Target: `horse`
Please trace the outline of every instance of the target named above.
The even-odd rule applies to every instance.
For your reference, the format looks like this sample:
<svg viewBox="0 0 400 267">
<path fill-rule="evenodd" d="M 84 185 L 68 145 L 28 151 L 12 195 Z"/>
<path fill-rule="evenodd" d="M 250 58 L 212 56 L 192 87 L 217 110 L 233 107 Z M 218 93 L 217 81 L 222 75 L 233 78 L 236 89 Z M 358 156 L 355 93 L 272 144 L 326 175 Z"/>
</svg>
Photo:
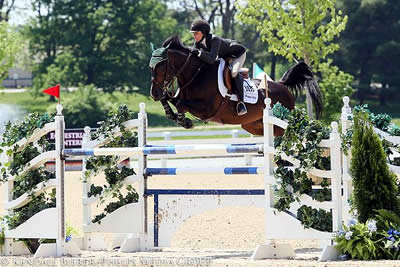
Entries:
<svg viewBox="0 0 400 267">
<path fill-rule="evenodd" d="M 240 124 L 243 129 L 254 135 L 263 135 L 263 111 L 265 107 L 264 100 L 267 95 L 272 101 L 273 105 L 278 102 L 289 110 L 293 109 L 295 105 L 295 98 L 301 89 L 306 87 L 312 99 L 317 118 L 320 118 L 322 110 L 322 98 L 320 89 L 308 65 L 303 62 L 298 63 L 286 71 L 279 82 L 268 81 L 268 89 L 266 93 L 262 90 L 258 90 L 258 101 L 254 104 L 247 104 L 247 114 L 238 116 L 235 108 L 237 103 L 221 96 L 218 87 L 217 79 L 218 63 L 212 65 L 202 62 L 198 57 L 193 55 L 188 48 L 180 40 L 176 35 L 168 38 L 164 41 L 161 48 L 154 50 L 150 62 L 150 70 L 152 75 L 151 82 L 150 94 L 154 101 L 160 101 L 165 111 L 166 117 L 176 122 L 184 128 L 193 128 L 193 122 L 184 115 L 188 112 L 199 119 L 206 122 L 211 121 L 224 124 Z M 274 136 L 283 136 L 283 129 L 274 126 Z M 174 94 L 169 90 L 176 81 L 180 90 Z M 176 107 L 177 115 L 172 109 L 169 103 Z"/>
</svg>

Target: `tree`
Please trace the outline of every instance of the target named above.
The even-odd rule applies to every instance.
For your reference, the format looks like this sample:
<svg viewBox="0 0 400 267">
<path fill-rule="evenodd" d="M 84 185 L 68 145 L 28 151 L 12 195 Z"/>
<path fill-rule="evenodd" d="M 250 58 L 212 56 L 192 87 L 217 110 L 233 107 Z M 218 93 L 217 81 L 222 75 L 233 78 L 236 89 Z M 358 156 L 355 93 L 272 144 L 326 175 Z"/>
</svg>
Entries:
<svg viewBox="0 0 400 267">
<path fill-rule="evenodd" d="M 369 120 L 367 114 L 362 112 L 356 112 L 354 118 L 354 120 L 351 152 L 352 156 L 350 170 L 354 188 L 353 192 L 354 198 L 353 204 L 356 209 L 358 218 L 360 222 L 366 222 L 369 218 L 373 218 L 376 214 L 376 210 L 381 209 L 386 209 L 398 213 L 399 208 L 396 196 L 397 192 L 396 182 L 397 178 L 395 174 L 391 171 L 386 163 L 386 156 L 379 137 L 374 133 L 373 126 Z"/>
<path fill-rule="evenodd" d="M 318 72 L 322 60 L 339 48 L 338 44 L 332 42 L 345 28 L 347 20 L 347 16 L 343 16 L 341 11 L 336 12 L 335 5 L 335 0 L 291 0 L 287 1 L 275 0 L 249 0 L 246 6 L 239 6 L 239 19 L 245 23 L 256 25 L 263 41 L 268 42 L 268 50 L 276 54 L 281 55 L 290 61 L 294 61 L 304 60 L 308 65 L 314 67 Z M 307 96 L 307 108 L 309 116 L 312 118 L 311 99 Z"/>
<path fill-rule="evenodd" d="M 184 0 L 176 1 L 184 12 L 189 15 L 188 20 L 189 18 L 188 24 L 195 18 L 201 18 L 208 21 L 214 30 L 214 31 L 219 33 L 220 36 L 227 38 L 235 39 L 236 35 L 235 16 L 237 11 L 236 4 L 237 0 L 190 0 L 192 1 Z"/>
<path fill-rule="evenodd" d="M 0 22 L 3 21 L 8 21 L 10 17 L 10 13 L 13 9 L 14 8 L 15 0 L 8 1 L 6 0 L 0 0 Z"/>
<path fill-rule="evenodd" d="M 19 35 L 11 30 L 6 22 L 0 20 L 0 63 L 1 61 L 0 68 L 0 82 L 8 76 L 8 71 L 13 65 L 20 47 L 20 42 Z"/>
<path fill-rule="evenodd" d="M 339 52 L 336 58 L 341 68 L 355 76 L 358 83 L 358 89 L 357 93 L 360 103 L 363 103 L 366 95 L 370 89 L 371 83 L 376 82 L 382 83 L 386 87 L 400 87 L 400 54 L 398 53 L 400 46 L 400 7 L 397 0 L 356 0 L 350 1 L 338 0 L 338 5 L 349 18 L 348 26 L 339 40 L 342 48 Z"/>
<path fill-rule="evenodd" d="M 150 42 L 159 43 L 168 35 L 173 33 L 173 30 L 176 26 L 176 21 L 168 16 L 167 6 L 156 0 L 137 1 L 131 0 L 116 1 L 84 0 L 34 0 L 34 6 L 38 15 L 36 20 L 31 24 L 28 33 L 32 44 L 31 48 L 33 53 L 41 56 L 41 61 L 33 72 L 36 76 L 35 83 L 36 90 L 50 85 L 43 82 L 53 80 L 45 76 L 51 75 L 58 70 L 66 74 L 59 78 L 66 84 L 81 83 L 87 85 L 91 84 L 108 92 L 116 90 L 133 89 L 138 88 L 143 90 L 149 87 L 150 77 L 148 69 L 148 61 L 151 54 Z M 67 61 L 69 66 L 64 65 Z M 49 73 L 49 69 L 54 71 Z"/>
</svg>

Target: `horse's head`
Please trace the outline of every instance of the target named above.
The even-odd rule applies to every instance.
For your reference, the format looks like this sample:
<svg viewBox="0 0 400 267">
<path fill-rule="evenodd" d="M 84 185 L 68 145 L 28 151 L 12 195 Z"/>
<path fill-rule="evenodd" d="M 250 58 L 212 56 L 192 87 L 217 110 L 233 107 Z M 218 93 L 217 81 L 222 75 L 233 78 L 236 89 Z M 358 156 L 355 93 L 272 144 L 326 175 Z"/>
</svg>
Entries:
<svg viewBox="0 0 400 267">
<path fill-rule="evenodd" d="M 150 68 L 152 76 L 151 82 L 150 94 L 154 101 L 159 101 L 163 96 L 167 86 L 169 85 L 174 76 L 172 68 L 168 68 L 168 58 L 163 56 L 160 57 L 154 56 L 155 52 L 158 53 L 162 51 L 159 51 L 165 48 L 161 48 L 154 51 L 152 57 L 150 61 Z"/>
<path fill-rule="evenodd" d="M 150 90 L 150 94 L 155 101 L 159 101 L 163 97 L 166 90 L 171 86 L 175 79 L 181 71 L 179 68 L 182 61 L 182 56 L 185 60 L 188 55 L 188 49 L 181 42 L 177 36 L 170 37 L 163 43 L 162 47 L 153 51 L 149 66 L 152 74 L 151 86 Z"/>
</svg>

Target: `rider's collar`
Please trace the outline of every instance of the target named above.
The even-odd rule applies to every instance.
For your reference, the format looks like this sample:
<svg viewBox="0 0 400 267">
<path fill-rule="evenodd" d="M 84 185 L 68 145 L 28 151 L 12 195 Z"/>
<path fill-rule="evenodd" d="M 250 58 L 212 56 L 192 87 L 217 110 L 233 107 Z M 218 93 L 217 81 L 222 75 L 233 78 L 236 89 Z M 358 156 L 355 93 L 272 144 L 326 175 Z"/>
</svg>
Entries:
<svg viewBox="0 0 400 267">
<path fill-rule="evenodd" d="M 206 40 L 205 36 L 203 36 L 202 40 L 199 42 L 205 46 L 203 47 L 206 47 L 207 49 Z"/>
</svg>

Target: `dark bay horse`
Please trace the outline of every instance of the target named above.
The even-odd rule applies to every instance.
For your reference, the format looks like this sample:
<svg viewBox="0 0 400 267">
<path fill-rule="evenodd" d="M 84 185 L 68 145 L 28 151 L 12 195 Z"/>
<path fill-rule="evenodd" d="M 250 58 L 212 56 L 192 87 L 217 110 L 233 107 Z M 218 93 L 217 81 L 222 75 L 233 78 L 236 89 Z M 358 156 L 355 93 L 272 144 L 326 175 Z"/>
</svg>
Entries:
<svg viewBox="0 0 400 267">
<path fill-rule="evenodd" d="M 263 135 L 263 110 L 265 106 L 264 101 L 265 97 L 264 90 L 258 90 L 258 102 L 254 104 L 246 104 L 248 113 L 239 117 L 236 113 L 236 102 L 223 98 L 219 92 L 217 80 L 218 63 L 211 65 L 204 63 L 190 53 L 189 49 L 183 45 L 177 36 L 171 36 L 163 43 L 162 54 L 158 49 L 158 54 L 154 52 L 150 63 L 152 77 L 150 93 L 153 99 L 161 102 L 165 110 L 166 116 L 185 128 L 193 127 L 192 121 L 184 116 L 187 112 L 204 121 L 212 121 L 227 124 L 239 124 L 248 132 L 255 135 Z M 305 63 L 301 62 L 288 69 L 279 82 L 268 82 L 268 97 L 272 99 L 273 104 L 279 102 L 291 111 L 294 107 L 295 99 L 289 88 L 296 93 L 305 86 L 311 95 L 316 113 L 319 119 L 322 109 L 322 99 L 320 89 L 309 68 Z M 167 91 L 176 80 L 180 89 L 178 94 L 173 96 Z M 274 127 L 274 135 L 283 135 L 282 129 Z M 168 102 L 174 105 L 177 110 L 177 115 L 173 111 Z"/>
</svg>

